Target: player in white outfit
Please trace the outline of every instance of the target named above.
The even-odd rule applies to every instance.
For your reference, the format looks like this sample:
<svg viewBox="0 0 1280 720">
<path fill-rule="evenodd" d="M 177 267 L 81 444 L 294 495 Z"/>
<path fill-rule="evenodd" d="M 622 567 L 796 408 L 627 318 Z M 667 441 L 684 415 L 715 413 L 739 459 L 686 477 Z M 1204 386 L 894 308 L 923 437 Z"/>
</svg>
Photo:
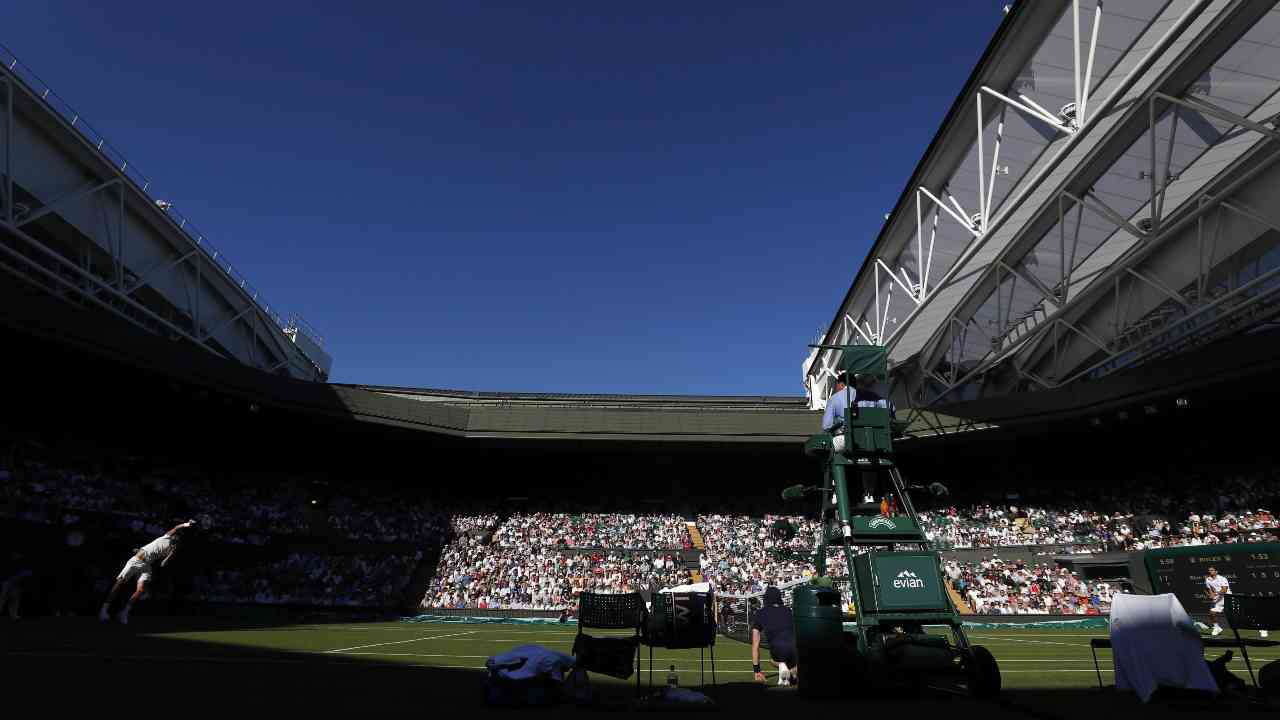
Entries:
<svg viewBox="0 0 1280 720">
<path fill-rule="evenodd" d="M 1225 576 L 1219 575 L 1215 567 L 1210 567 L 1205 578 L 1206 592 L 1211 603 L 1210 614 L 1212 625 L 1212 635 L 1216 636 L 1224 632 L 1218 620 L 1224 611 L 1225 595 L 1232 593 L 1229 582 Z M 1259 635 L 1264 638 L 1268 636 L 1268 631 L 1262 630 Z"/>
<path fill-rule="evenodd" d="M 154 566 L 165 567 L 176 552 L 180 532 L 195 525 L 195 520 L 190 520 L 175 527 L 162 536 L 141 547 L 126 563 L 108 594 L 100 610 L 99 619 L 104 622 L 109 620 L 109 607 L 120 590 L 129 582 L 136 580 L 136 589 L 118 616 L 119 623 L 127 624 L 129 613 L 133 605 L 143 594 L 152 576 Z"/>
</svg>

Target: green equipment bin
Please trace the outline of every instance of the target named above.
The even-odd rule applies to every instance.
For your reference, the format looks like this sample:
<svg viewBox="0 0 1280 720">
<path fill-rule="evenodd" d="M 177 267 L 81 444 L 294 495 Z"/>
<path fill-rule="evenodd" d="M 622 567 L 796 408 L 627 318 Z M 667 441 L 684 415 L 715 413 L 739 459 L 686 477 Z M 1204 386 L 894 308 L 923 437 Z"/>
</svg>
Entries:
<svg viewBox="0 0 1280 720">
<path fill-rule="evenodd" d="M 794 589 L 792 609 L 794 618 L 796 648 L 799 665 L 799 690 L 804 695 L 812 697 L 834 697 L 840 695 L 845 652 L 842 629 L 843 618 L 840 593 L 832 588 L 809 584 L 803 584 Z"/>
</svg>

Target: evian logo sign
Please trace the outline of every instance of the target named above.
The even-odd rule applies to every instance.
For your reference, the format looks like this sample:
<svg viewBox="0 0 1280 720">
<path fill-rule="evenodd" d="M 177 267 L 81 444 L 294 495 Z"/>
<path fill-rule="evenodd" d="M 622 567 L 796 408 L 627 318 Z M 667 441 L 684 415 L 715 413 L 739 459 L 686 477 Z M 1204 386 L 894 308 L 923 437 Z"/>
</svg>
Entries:
<svg viewBox="0 0 1280 720">
<path fill-rule="evenodd" d="M 883 529 L 892 530 L 896 529 L 896 524 L 889 518 L 882 516 L 878 516 L 868 522 L 868 527 L 874 529 Z"/>
<path fill-rule="evenodd" d="M 912 571 L 908 570 L 902 570 L 893 581 L 893 587 L 899 589 L 919 589 L 924 587 L 924 581 Z"/>
</svg>

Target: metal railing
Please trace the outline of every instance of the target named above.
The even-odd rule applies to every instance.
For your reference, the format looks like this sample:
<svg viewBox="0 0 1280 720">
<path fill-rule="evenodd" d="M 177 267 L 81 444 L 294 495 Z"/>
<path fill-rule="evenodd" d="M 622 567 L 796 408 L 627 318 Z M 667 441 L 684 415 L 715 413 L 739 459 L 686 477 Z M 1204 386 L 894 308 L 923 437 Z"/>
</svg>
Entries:
<svg viewBox="0 0 1280 720">
<path fill-rule="evenodd" d="M 28 66 L 21 62 L 7 46 L 0 44 L 0 61 L 6 74 L 20 82 L 52 112 L 61 118 L 103 157 L 121 178 L 133 184 L 136 190 L 168 218 L 193 247 L 201 252 L 209 264 L 217 268 L 255 304 L 283 331 L 291 325 L 283 315 L 272 308 L 257 288 L 250 283 L 245 275 L 228 262 L 222 252 L 171 202 L 157 197 L 151 190 L 152 181 L 133 164 L 64 99 L 60 96 Z M 296 327 L 300 327 L 319 344 L 323 344 L 321 336 L 295 314 Z"/>
</svg>

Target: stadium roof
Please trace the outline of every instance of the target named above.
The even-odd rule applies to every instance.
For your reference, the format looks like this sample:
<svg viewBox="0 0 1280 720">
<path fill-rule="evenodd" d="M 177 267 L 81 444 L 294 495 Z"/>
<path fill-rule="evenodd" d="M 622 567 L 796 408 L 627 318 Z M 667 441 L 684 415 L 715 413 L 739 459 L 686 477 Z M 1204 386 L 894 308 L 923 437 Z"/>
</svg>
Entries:
<svg viewBox="0 0 1280 720">
<path fill-rule="evenodd" d="M 86 364 L 95 354 L 179 382 L 262 405 L 316 416 L 376 423 L 424 431 L 455 438 L 578 440 L 636 442 L 793 444 L 798 449 L 801 442 L 818 429 L 819 415 L 807 407 L 804 398 L 542 394 L 375 387 L 330 384 L 300 380 L 255 369 L 231 359 L 215 357 L 186 343 L 148 333 L 108 314 L 69 305 L 42 292 L 11 283 L 0 283 L 0 304 L 8 309 L 0 317 L 0 325 L 86 353 Z M 26 352 L 19 341 L 12 344 Z"/>
<path fill-rule="evenodd" d="M 1042 0 L 1017 3 L 1002 23 L 918 164 L 830 325 L 823 343 L 883 344 L 889 347 L 900 405 L 927 405 L 1090 380 L 1240 331 L 1266 320 L 1279 282 L 1271 283 L 1280 224 L 1258 209 L 1274 205 L 1275 114 L 1280 110 L 1280 47 L 1274 43 L 1280 24 L 1273 2 L 1214 2 L 1190 0 Z M 806 365 L 806 382 L 816 407 L 828 393 L 837 352 L 823 350 Z"/>
</svg>

